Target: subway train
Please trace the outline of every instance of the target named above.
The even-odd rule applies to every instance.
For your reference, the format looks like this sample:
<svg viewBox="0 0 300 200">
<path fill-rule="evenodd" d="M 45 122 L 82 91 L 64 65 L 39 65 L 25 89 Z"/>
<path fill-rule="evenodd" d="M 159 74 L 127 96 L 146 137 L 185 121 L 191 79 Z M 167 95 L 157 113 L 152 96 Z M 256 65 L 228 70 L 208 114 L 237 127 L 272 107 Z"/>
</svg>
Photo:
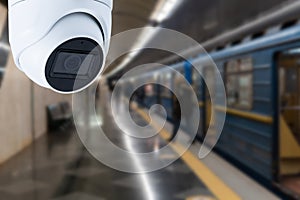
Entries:
<svg viewBox="0 0 300 200">
<path fill-rule="evenodd" d="M 218 69 L 222 76 L 226 91 L 227 99 L 227 108 L 217 105 L 211 107 L 213 96 L 219 96 L 218 92 L 208 92 L 207 87 L 214 87 L 216 71 L 212 67 L 206 66 L 205 57 L 201 54 L 193 56 L 188 60 L 181 60 L 168 65 L 181 73 L 192 86 L 199 99 L 199 108 L 201 112 L 201 118 L 197 138 L 202 141 L 210 124 L 214 124 L 213 108 L 215 112 L 226 112 L 225 124 L 220 138 L 215 148 L 216 152 L 257 180 L 273 190 L 299 199 L 300 192 L 295 186 L 300 179 L 300 68 L 300 22 L 298 18 L 290 18 L 287 20 L 264 29 L 263 30 L 261 24 L 255 25 L 257 32 L 239 39 L 229 35 L 226 36 L 234 39 L 229 43 L 220 46 L 219 42 L 211 46 L 210 56 L 216 64 Z M 174 94 L 165 87 L 158 85 L 144 85 L 145 97 L 142 103 L 149 107 L 154 104 L 162 104 L 167 112 L 168 120 L 172 121 L 173 103 Z M 162 84 L 179 87 L 176 83 L 176 76 L 164 68 L 160 68 L 132 78 L 131 82 L 138 81 L 141 77 L 155 80 L 159 79 Z M 207 77 L 208 82 L 204 83 L 203 79 L 192 67 L 193 63 L 200 63 L 203 62 L 202 74 Z M 233 30 L 232 34 L 241 35 L 237 34 Z M 256 30 L 250 26 L 251 30 Z"/>
</svg>

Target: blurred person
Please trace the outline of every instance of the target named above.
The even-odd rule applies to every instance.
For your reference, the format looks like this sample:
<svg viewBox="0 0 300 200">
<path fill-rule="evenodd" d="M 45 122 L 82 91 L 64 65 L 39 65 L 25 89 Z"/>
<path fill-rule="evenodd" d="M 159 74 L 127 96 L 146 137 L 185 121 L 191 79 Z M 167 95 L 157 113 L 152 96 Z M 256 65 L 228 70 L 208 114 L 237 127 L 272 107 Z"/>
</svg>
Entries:
<svg viewBox="0 0 300 200">
<path fill-rule="evenodd" d="M 181 109 L 180 104 L 176 96 L 174 94 L 172 99 L 173 101 L 173 110 L 172 115 L 173 121 L 172 119 L 173 125 L 173 129 L 171 137 L 170 136 L 169 141 L 171 141 L 175 138 L 178 131 L 179 131 L 181 120 Z"/>
</svg>

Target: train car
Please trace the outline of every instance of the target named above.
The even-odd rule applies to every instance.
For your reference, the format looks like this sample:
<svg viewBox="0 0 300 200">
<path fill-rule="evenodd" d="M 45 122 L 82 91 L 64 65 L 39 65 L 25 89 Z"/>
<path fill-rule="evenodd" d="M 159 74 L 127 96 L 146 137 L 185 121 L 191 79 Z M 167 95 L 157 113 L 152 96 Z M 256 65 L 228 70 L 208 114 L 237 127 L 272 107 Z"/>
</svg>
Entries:
<svg viewBox="0 0 300 200">
<path fill-rule="evenodd" d="M 281 189 L 287 190 L 293 195 L 298 196 L 300 191 L 296 191 L 294 186 L 300 178 L 300 126 L 299 122 L 300 112 L 300 92 L 300 72 L 299 68 L 300 60 L 300 26 L 296 21 L 288 26 L 282 25 L 276 33 L 263 36 L 244 43 L 233 46 L 211 54 L 212 59 L 214 60 L 222 74 L 227 95 L 228 109 L 217 105 L 213 108 L 217 112 L 226 112 L 227 116 L 224 128 L 216 149 L 223 155 L 230 159 L 235 163 L 241 166 L 250 174 Z M 211 101 L 205 89 L 202 85 L 202 99 L 205 101 L 200 103 L 203 108 L 205 115 L 205 122 L 204 126 L 207 126 L 212 118 L 210 114 Z M 206 71 L 203 75 L 210 76 L 207 80 L 214 80 L 213 76 L 214 72 Z M 200 57 L 198 61 L 195 58 L 194 62 L 203 62 Z M 217 93 L 215 95 L 221 95 Z"/>
<path fill-rule="evenodd" d="M 213 109 L 217 112 L 225 112 L 227 116 L 220 139 L 215 149 L 220 154 L 269 187 L 279 189 L 298 199 L 300 192 L 294 186 L 300 179 L 300 95 L 300 26 L 298 20 L 294 20 L 260 31 L 265 34 L 255 35 L 233 43 L 224 48 L 213 51 L 209 54 L 216 64 L 223 78 L 227 96 L 227 108 L 217 105 Z M 208 127 L 214 120 L 214 116 L 212 116 L 211 99 L 221 94 L 215 93 L 208 93 L 206 85 L 215 84 L 215 72 L 211 66 L 203 66 L 203 75 L 208 77 L 209 83 L 204 83 L 202 77 L 195 72 L 190 63 L 205 64 L 205 58 L 200 55 L 190 60 L 171 65 L 175 69 L 184 75 L 193 86 L 199 100 L 199 107 L 202 119 L 199 123 L 199 129 L 198 138 L 203 139 Z M 171 92 L 161 87 L 156 87 L 156 99 L 155 103 L 161 103 L 167 111 L 169 118 L 172 122 L 172 96 Z M 163 83 L 173 85 L 177 78 L 161 69 L 152 73 L 160 76 Z"/>
</svg>

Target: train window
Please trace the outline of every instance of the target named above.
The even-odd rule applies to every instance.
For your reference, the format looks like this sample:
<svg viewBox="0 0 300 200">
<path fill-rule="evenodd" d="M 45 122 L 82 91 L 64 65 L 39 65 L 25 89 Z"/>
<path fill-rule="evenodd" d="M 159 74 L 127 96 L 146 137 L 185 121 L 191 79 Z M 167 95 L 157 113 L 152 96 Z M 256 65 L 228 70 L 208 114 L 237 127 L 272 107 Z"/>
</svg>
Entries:
<svg viewBox="0 0 300 200">
<path fill-rule="evenodd" d="M 227 101 L 229 106 L 233 106 L 237 104 L 238 102 L 238 80 L 236 76 L 232 76 L 232 75 L 227 77 L 226 85 L 227 93 Z"/>
<path fill-rule="evenodd" d="M 231 60 L 233 61 L 229 61 L 227 64 L 227 72 L 230 73 L 238 72 L 239 70 L 239 65 L 237 60 Z"/>
<path fill-rule="evenodd" d="M 246 59 L 242 59 L 240 62 L 240 70 L 243 71 L 248 71 L 252 70 L 253 66 L 252 65 L 252 59 L 250 58 L 244 58 Z"/>
<path fill-rule="evenodd" d="M 252 80 L 252 72 L 251 74 L 241 75 L 240 74 L 239 81 L 239 105 L 242 107 L 247 108 L 251 108 L 252 106 L 252 86 L 251 88 Z"/>
<path fill-rule="evenodd" d="M 253 100 L 253 89 L 252 85 L 253 79 L 253 71 L 252 73 L 253 66 L 252 59 L 250 58 L 243 58 L 245 59 L 234 60 L 228 61 L 225 67 L 225 77 L 227 97 L 228 106 L 233 108 L 250 109 L 252 108 Z"/>
</svg>

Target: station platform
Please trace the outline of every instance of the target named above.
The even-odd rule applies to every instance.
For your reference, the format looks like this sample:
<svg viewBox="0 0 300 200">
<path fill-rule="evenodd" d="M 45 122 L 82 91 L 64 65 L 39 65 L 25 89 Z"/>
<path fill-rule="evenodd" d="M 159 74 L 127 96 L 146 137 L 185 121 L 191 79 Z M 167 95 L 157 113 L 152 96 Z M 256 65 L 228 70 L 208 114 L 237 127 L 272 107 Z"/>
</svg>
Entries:
<svg viewBox="0 0 300 200">
<path fill-rule="evenodd" d="M 124 199 L 139 200 L 143 199 L 148 200 L 168 199 L 181 200 L 246 199 L 263 199 L 274 200 L 279 198 L 214 153 L 210 153 L 205 159 L 199 160 L 197 155 L 201 145 L 197 142 L 178 160 L 169 166 L 156 172 L 141 174 L 131 174 L 117 171 L 102 164 L 90 155 L 81 142 L 74 127 L 69 127 L 55 132 L 49 133 L 39 139 L 32 145 L 11 159 L 0 167 L 0 200 L 17 200 L 21 199 L 34 200 L 103 200 Z M 100 101 L 101 111 L 100 116 L 103 121 L 103 128 L 109 135 L 110 140 L 121 146 L 125 144 L 120 136 L 121 132 L 117 127 L 108 108 L 110 95 L 108 90 L 102 90 Z M 171 131 L 166 128 L 158 138 L 149 140 L 134 146 L 142 151 L 150 151 L 158 146 L 164 146 L 167 142 L 164 135 Z M 147 109 L 134 107 L 131 114 L 136 122 L 142 124 L 147 124 Z M 170 154 L 161 157 L 158 159 L 168 159 L 176 155 L 176 145 L 170 148 Z"/>
</svg>

